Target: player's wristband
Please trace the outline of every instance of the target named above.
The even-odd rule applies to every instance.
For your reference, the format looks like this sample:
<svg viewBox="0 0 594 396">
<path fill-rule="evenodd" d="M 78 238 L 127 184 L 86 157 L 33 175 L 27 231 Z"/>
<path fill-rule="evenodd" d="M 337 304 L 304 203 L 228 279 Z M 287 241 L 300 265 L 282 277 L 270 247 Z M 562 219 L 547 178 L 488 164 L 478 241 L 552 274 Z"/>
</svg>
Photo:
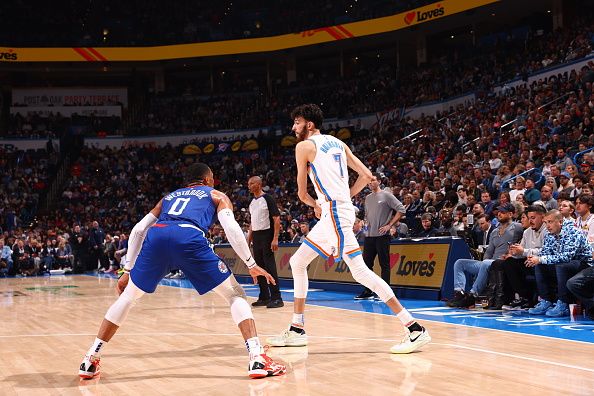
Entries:
<svg viewBox="0 0 594 396">
<path fill-rule="evenodd" d="M 130 272 L 130 269 L 123 268 L 119 270 L 118 273 L 119 276 L 118 279 L 122 277 L 124 274 L 128 274 L 129 276 Z"/>
<path fill-rule="evenodd" d="M 245 263 L 248 268 L 249 269 L 250 269 L 254 268 L 257 264 L 251 255 L 249 258 L 245 260 Z"/>
</svg>

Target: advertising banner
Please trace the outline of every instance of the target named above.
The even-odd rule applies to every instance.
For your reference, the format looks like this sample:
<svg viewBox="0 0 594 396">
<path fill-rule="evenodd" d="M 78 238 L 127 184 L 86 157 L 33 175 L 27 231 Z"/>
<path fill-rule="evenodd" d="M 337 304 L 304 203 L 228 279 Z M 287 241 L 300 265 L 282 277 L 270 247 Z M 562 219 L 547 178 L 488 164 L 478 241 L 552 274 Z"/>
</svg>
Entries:
<svg viewBox="0 0 594 396">
<path fill-rule="evenodd" d="M 167 145 L 174 147 L 181 145 L 195 144 L 199 148 L 192 154 L 211 153 L 215 150 L 214 144 L 204 143 L 203 140 L 207 140 L 212 138 L 221 139 L 237 138 L 239 136 L 250 136 L 260 132 L 257 130 L 245 130 L 243 131 L 221 132 L 214 131 L 199 134 L 169 135 L 143 136 L 133 136 L 127 137 L 121 136 L 110 136 L 103 138 L 85 138 L 85 146 L 101 149 L 108 147 L 115 148 L 142 146 L 163 147 Z M 237 145 L 241 146 L 241 142 L 236 142 L 231 146 L 231 150 L 235 151 L 239 150 Z"/>
<path fill-rule="evenodd" d="M 18 107 L 12 106 L 10 109 L 10 113 L 14 115 L 19 114 L 24 116 L 36 114 L 42 117 L 48 117 L 52 114 L 56 115 L 59 113 L 65 117 L 71 117 L 74 113 L 83 116 L 108 117 L 112 116 L 121 117 L 122 111 L 121 106 L 36 106 Z"/>
<path fill-rule="evenodd" d="M 0 148 L 10 152 L 20 150 L 28 150 L 32 149 L 34 150 L 47 148 L 48 139 L 0 139 Z M 52 144 L 55 150 L 59 151 L 59 139 L 53 139 Z"/>
<path fill-rule="evenodd" d="M 411 244 L 394 244 L 390 246 L 391 286 L 398 286 L 439 289 L 442 285 L 450 247 L 449 243 L 437 244 L 409 243 Z M 318 256 L 308 267 L 308 276 L 310 280 L 315 281 L 355 282 L 347 266 L 343 261 L 336 263 L 330 258 L 327 262 Z M 215 246 L 215 251 L 227 264 L 236 275 L 248 275 L 247 267 L 237 256 L 231 247 L 227 245 Z M 282 278 L 292 278 L 289 260 L 292 254 L 297 250 L 298 246 L 280 246 L 275 255 L 277 266 L 278 276 Z M 377 258 L 374 267 L 374 272 L 380 275 L 381 271 Z"/>
<path fill-rule="evenodd" d="M 123 104 L 127 108 L 128 101 L 127 88 L 121 88 L 117 87 L 109 88 L 71 88 L 67 87 L 63 88 L 50 88 L 40 87 L 38 88 L 16 88 L 12 90 L 12 100 L 11 105 L 16 106 L 100 106 Z"/>
</svg>

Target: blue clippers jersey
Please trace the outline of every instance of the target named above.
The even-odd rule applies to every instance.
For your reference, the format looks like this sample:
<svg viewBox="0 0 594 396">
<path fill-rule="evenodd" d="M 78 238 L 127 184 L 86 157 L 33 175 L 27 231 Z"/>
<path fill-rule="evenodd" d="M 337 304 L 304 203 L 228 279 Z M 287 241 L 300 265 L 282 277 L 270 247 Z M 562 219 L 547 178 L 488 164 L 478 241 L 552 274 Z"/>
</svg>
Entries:
<svg viewBox="0 0 594 396">
<path fill-rule="evenodd" d="M 163 198 L 162 205 L 162 209 L 158 221 L 177 221 L 190 223 L 197 226 L 206 232 L 215 219 L 216 215 L 216 209 L 210 195 L 213 188 L 206 186 L 200 185 L 197 186 L 182 188 L 170 193 Z"/>
</svg>

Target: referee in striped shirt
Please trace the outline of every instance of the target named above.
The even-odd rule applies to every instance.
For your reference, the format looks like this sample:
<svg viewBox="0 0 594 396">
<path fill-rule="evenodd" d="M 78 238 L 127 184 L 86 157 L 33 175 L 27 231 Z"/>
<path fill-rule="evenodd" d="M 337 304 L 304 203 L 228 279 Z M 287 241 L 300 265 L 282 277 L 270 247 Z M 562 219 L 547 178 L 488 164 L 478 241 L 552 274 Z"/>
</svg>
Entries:
<svg viewBox="0 0 594 396">
<path fill-rule="evenodd" d="M 249 206 L 251 221 L 247 239 L 249 244 L 253 244 L 253 253 L 256 263 L 270 273 L 277 283 L 274 285 L 268 284 L 266 278 L 262 276 L 258 276 L 258 282 L 260 289 L 259 299 L 251 305 L 254 306 L 265 306 L 268 308 L 278 308 L 284 306 L 281 296 L 280 291 L 274 252 L 278 250 L 278 239 L 280 231 L 280 213 L 273 197 L 262 190 L 262 179 L 257 176 L 253 176 L 248 181 L 248 186 L 249 190 L 254 196 Z"/>
</svg>

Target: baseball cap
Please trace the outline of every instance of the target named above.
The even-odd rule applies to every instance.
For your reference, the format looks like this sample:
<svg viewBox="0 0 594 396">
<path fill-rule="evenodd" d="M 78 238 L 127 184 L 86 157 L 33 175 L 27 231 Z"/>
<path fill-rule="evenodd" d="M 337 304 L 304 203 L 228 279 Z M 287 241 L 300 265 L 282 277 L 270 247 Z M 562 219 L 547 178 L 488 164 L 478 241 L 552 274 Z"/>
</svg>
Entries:
<svg viewBox="0 0 594 396">
<path fill-rule="evenodd" d="M 300 222 L 296 219 L 292 219 L 291 222 L 293 224 L 297 224 Z"/>
<path fill-rule="evenodd" d="M 560 177 L 565 177 L 569 179 L 571 179 L 571 175 L 566 171 L 564 171 L 560 173 Z"/>
<path fill-rule="evenodd" d="M 498 211 L 503 212 L 515 212 L 515 208 L 511 203 L 508 203 L 500 205 L 497 208 Z"/>
</svg>

